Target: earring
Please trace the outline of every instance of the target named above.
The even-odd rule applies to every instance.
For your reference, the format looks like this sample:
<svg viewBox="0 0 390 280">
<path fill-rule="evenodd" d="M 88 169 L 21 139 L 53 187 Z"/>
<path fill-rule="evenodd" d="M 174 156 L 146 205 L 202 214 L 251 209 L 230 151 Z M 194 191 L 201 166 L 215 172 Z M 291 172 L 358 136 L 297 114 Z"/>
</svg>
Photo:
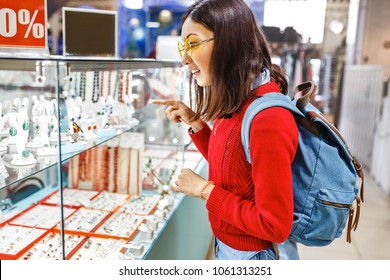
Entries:
<svg viewBox="0 0 390 280">
<path fill-rule="evenodd" d="M 9 129 L 9 135 L 13 137 L 17 135 L 17 130 L 14 126 L 10 126 L 12 127 Z"/>
<path fill-rule="evenodd" d="M 37 124 L 36 123 L 34 127 L 35 129 L 35 134 L 38 134 L 39 132 L 40 127 L 38 123 Z"/>
<path fill-rule="evenodd" d="M 30 151 L 28 150 L 23 150 L 22 153 L 23 158 L 28 158 L 30 155 Z"/>
<path fill-rule="evenodd" d="M 53 118 L 51 118 L 49 125 L 48 123 L 48 128 L 50 132 L 53 132 L 55 127 L 53 120 Z"/>
<path fill-rule="evenodd" d="M 27 120 L 25 120 L 22 125 L 22 128 L 24 131 L 28 131 L 29 129 L 29 124 Z"/>
</svg>

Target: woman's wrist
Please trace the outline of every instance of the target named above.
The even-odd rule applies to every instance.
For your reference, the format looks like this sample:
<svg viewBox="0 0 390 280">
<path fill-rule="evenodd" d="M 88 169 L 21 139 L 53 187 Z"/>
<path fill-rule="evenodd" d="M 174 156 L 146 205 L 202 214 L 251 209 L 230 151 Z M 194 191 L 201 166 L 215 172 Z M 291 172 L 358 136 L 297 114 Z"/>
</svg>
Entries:
<svg viewBox="0 0 390 280">
<path fill-rule="evenodd" d="M 209 181 L 204 185 L 203 185 L 200 191 L 200 193 L 199 197 L 203 200 L 208 200 L 209 197 L 213 188 L 214 188 L 214 183 L 213 181 Z"/>
<path fill-rule="evenodd" d="M 203 120 L 198 120 L 194 121 L 188 124 L 191 128 L 194 133 L 198 132 L 199 131 L 204 127 L 205 123 Z"/>
</svg>

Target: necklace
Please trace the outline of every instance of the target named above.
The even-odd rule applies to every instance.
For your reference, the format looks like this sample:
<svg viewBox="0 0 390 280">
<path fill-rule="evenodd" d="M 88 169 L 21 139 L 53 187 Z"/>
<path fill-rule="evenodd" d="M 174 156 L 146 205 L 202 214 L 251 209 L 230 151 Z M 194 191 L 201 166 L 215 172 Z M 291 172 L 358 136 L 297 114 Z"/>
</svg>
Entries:
<svg viewBox="0 0 390 280">
<path fill-rule="evenodd" d="M 214 131 L 214 135 L 216 135 L 217 130 L 220 125 L 221 125 L 224 120 L 224 117 L 221 121 L 220 120 L 216 126 L 215 125 Z"/>
<path fill-rule="evenodd" d="M 124 77 L 125 79 L 125 73 L 119 73 L 121 74 L 117 74 L 120 76 L 119 80 L 119 84 L 118 101 L 121 103 L 123 103 L 123 90 L 125 82 Z"/>
<path fill-rule="evenodd" d="M 111 78 L 112 74 L 111 69 L 108 73 L 108 89 L 107 96 L 111 96 Z"/>
<path fill-rule="evenodd" d="M 93 80 L 93 86 L 92 97 L 92 101 L 93 103 L 97 103 L 99 99 L 99 81 L 99 72 L 95 71 L 94 73 Z"/>
<path fill-rule="evenodd" d="M 114 147 L 114 172 L 113 176 L 114 176 L 113 180 L 114 188 L 114 192 L 117 192 L 118 190 L 118 152 L 119 148 L 118 147 Z"/>
<path fill-rule="evenodd" d="M 79 96 L 81 97 L 82 101 L 85 101 L 86 99 L 86 73 L 84 72 L 82 72 L 80 78 L 80 83 Z"/>
<path fill-rule="evenodd" d="M 100 76 L 100 97 L 103 97 L 104 95 L 104 71 L 102 71 L 99 76 Z"/>
</svg>

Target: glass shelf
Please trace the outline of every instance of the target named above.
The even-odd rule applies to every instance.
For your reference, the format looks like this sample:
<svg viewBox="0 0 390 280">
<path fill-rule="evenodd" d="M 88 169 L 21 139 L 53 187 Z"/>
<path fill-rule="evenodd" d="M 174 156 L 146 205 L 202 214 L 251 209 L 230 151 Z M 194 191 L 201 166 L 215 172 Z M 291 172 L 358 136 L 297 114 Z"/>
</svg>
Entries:
<svg viewBox="0 0 390 280">
<path fill-rule="evenodd" d="M 58 162 L 59 154 L 58 146 L 53 145 L 53 148 L 49 147 L 51 155 L 46 154 L 39 156 L 37 153 L 37 149 L 31 150 L 32 157 L 35 161 L 31 164 L 22 164 L 16 165 L 11 163 L 18 154 L 5 154 L 2 158 L 3 163 L 6 168 L 9 175 L 5 180 L 5 183 L 0 189 L 19 182 L 40 172 L 55 166 Z M 123 125 L 119 128 L 115 127 L 112 131 L 104 133 L 106 136 L 101 137 L 76 143 L 64 143 L 60 146 L 61 150 L 61 161 L 65 162 L 74 157 L 88 150 L 98 146 L 112 139 L 121 135 L 122 133 L 130 131 L 140 123 L 136 120 L 132 120 L 128 125 Z"/>
</svg>

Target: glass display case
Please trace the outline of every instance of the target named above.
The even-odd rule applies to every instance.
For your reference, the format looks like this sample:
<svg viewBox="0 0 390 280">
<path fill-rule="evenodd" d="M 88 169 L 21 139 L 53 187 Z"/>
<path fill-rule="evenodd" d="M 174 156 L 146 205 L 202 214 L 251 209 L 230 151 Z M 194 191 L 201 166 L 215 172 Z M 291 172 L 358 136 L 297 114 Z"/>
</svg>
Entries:
<svg viewBox="0 0 390 280">
<path fill-rule="evenodd" d="M 171 192 L 171 187 L 179 171 L 184 167 L 196 169 L 201 159 L 201 155 L 192 148 L 184 126 L 171 124 L 165 117 L 165 107 L 148 103 L 149 99 L 182 99 L 186 97 L 187 71 L 177 62 L 167 62 L 151 60 L 89 59 L 52 57 L 41 59 L 0 58 L 0 155 L 0 259 L 145 259 L 183 199 L 183 195 Z"/>
</svg>

